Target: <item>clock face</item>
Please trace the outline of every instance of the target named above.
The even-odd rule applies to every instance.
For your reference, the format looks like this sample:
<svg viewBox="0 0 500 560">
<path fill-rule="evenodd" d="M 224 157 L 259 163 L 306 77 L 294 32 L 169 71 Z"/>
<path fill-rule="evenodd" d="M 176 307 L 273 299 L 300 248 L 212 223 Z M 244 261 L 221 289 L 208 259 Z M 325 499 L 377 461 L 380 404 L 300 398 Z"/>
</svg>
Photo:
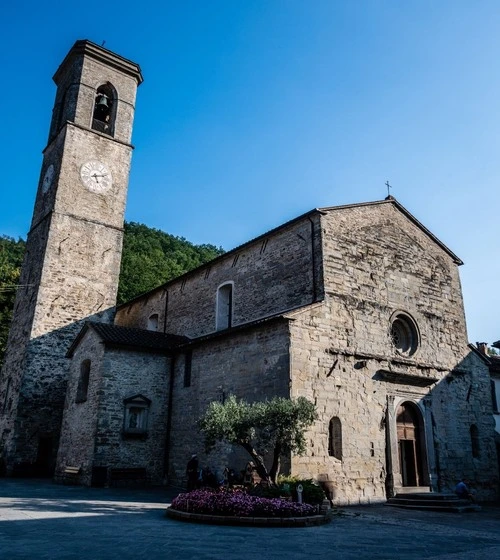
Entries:
<svg viewBox="0 0 500 560">
<path fill-rule="evenodd" d="M 55 172 L 54 165 L 50 164 L 48 168 L 47 168 L 42 181 L 42 192 L 45 194 L 50 188 L 52 184 L 54 177 Z"/>
<path fill-rule="evenodd" d="M 110 171 L 106 165 L 98 161 L 88 161 L 81 166 L 80 172 L 80 176 L 83 183 L 90 191 L 97 193 L 102 193 L 108 190 L 112 185 L 112 177 Z"/>
</svg>

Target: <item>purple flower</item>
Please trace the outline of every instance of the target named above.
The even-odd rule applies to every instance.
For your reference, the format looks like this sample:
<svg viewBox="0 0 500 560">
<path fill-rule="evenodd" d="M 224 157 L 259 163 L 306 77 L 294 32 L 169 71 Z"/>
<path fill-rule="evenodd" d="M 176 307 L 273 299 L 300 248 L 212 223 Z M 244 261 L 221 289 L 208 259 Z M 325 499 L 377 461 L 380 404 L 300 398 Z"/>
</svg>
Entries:
<svg viewBox="0 0 500 560">
<path fill-rule="evenodd" d="M 172 501 L 172 507 L 177 510 L 196 513 L 222 515 L 241 517 L 294 517 L 311 515 L 315 513 L 315 507 L 308 504 L 300 504 L 276 498 L 271 499 L 252 496 L 241 490 L 228 490 L 224 489 L 216 490 L 202 489 L 180 494 Z"/>
</svg>

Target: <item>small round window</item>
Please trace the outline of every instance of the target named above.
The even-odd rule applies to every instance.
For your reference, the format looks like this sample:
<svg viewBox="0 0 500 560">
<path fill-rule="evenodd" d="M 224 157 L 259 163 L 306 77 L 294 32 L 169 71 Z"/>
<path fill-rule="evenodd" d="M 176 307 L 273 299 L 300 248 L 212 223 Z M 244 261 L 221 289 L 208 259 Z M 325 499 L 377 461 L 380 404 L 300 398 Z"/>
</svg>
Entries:
<svg viewBox="0 0 500 560">
<path fill-rule="evenodd" d="M 419 340 L 418 331 L 415 323 L 411 317 L 403 313 L 398 313 L 393 316 L 390 328 L 390 336 L 393 344 L 397 351 L 402 354 L 410 355 L 414 354 L 418 347 Z"/>
</svg>

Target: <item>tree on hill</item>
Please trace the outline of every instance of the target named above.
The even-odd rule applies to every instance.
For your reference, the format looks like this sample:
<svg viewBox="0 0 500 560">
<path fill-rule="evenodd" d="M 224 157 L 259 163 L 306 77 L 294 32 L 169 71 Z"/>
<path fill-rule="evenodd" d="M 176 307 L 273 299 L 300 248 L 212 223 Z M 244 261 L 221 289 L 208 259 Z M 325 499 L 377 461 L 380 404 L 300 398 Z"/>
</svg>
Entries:
<svg viewBox="0 0 500 560">
<path fill-rule="evenodd" d="M 25 249 L 25 242 L 21 239 L 16 240 L 10 237 L 4 236 L 0 236 L 0 367 L 1 365 L 7 341 L 12 314 L 13 307 L 23 258 Z"/>
<path fill-rule="evenodd" d="M 156 287 L 167 281 L 209 261 L 223 253 L 222 249 L 209 244 L 195 245 L 183 238 L 173 236 L 156 229 L 152 229 L 142 224 L 132 223 L 125 223 L 124 246 L 118 292 L 118 303 L 122 303 Z M 16 290 L 26 243 L 21 239 L 17 240 L 6 236 L 0 236 L 0 368 L 2 363 L 10 325 Z"/>
<path fill-rule="evenodd" d="M 217 442 L 226 442 L 242 447 L 250 454 L 261 479 L 272 485 L 276 485 L 280 469 L 281 458 L 287 453 L 304 454 L 306 447 L 305 430 L 318 418 L 314 404 L 303 397 L 292 400 L 280 397 L 276 397 L 268 401 L 249 403 L 231 396 L 223 403 L 213 401 L 209 406 L 204 416 L 199 420 L 198 425 L 205 438 L 205 447 L 207 452 L 214 448 Z M 270 455 L 272 462 L 268 470 L 264 460 L 266 454 Z"/>
<path fill-rule="evenodd" d="M 125 231 L 118 297 L 118 304 L 125 302 L 207 262 L 224 253 L 223 249 L 207 244 L 195 245 L 183 238 L 174 236 L 138 223 L 131 222 L 125 224 Z"/>
</svg>

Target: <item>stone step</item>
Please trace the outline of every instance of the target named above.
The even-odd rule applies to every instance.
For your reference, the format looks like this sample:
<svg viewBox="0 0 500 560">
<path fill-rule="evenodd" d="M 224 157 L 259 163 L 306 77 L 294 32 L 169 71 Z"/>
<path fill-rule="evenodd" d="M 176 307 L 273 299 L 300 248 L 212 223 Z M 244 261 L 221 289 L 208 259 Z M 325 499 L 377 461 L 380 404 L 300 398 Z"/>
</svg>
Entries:
<svg viewBox="0 0 500 560">
<path fill-rule="evenodd" d="M 398 493 L 395 497 L 391 498 L 387 501 L 386 505 L 396 507 L 411 509 L 453 512 L 481 511 L 481 507 L 466 500 L 460 499 L 454 494 L 450 493 Z"/>
<path fill-rule="evenodd" d="M 454 500 L 459 500 L 458 496 L 454 493 L 443 493 L 431 492 L 423 493 L 419 492 L 409 493 L 399 493 L 399 491 L 393 499 L 408 499 L 429 500 L 433 501 L 440 500 L 447 500 L 445 501 Z"/>
<path fill-rule="evenodd" d="M 459 513 L 470 512 L 474 512 L 481 511 L 481 507 L 475 504 L 461 505 L 447 505 L 443 504 L 437 505 L 418 505 L 404 504 L 386 503 L 385 505 L 393 507 L 397 507 L 406 509 L 425 510 L 431 511 L 452 512 Z"/>
</svg>

